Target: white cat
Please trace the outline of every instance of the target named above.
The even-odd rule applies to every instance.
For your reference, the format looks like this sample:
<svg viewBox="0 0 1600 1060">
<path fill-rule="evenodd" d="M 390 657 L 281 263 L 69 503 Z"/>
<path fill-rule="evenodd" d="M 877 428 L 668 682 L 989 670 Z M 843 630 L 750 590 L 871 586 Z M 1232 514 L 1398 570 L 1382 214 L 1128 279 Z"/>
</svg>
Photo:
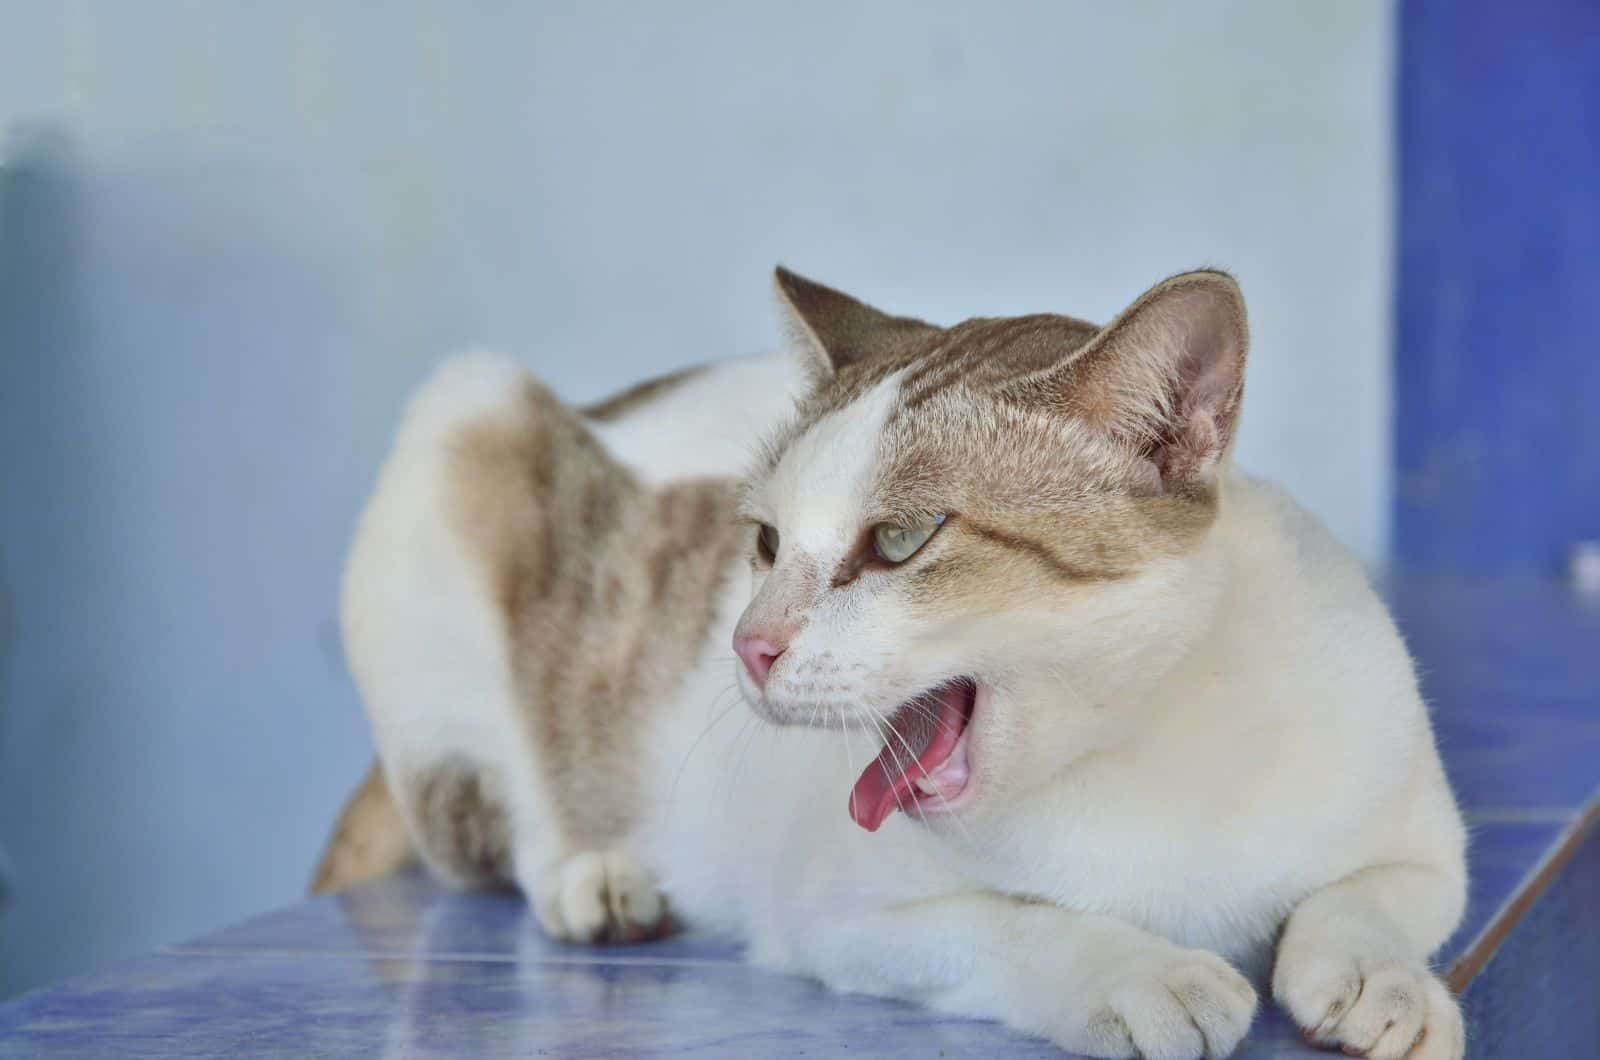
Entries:
<svg viewBox="0 0 1600 1060">
<path fill-rule="evenodd" d="M 317 883 L 329 890 L 393 869 L 415 851 L 446 880 L 520 884 L 551 934 L 579 941 L 650 937 L 674 919 L 746 940 L 752 961 L 852 989 L 999 1021 L 1091 1056 L 1222 1057 L 1246 1035 L 1257 1000 L 1245 973 L 1270 974 L 1274 996 L 1315 1040 L 1374 1058 L 1462 1056 L 1464 1030 L 1454 1001 L 1427 963 L 1464 908 L 1463 831 L 1405 649 L 1355 561 L 1286 496 L 1230 465 L 1248 342 L 1242 298 L 1229 276 L 1201 271 L 1163 281 L 1104 329 L 1056 315 L 972 320 L 948 329 L 895 317 L 780 269 L 777 286 L 794 319 L 799 355 L 726 362 L 645 385 L 585 412 L 568 409 L 506 358 L 477 354 L 448 363 L 414 399 L 355 539 L 343 597 L 348 654 L 374 725 L 381 763 L 347 810 Z"/>
</svg>

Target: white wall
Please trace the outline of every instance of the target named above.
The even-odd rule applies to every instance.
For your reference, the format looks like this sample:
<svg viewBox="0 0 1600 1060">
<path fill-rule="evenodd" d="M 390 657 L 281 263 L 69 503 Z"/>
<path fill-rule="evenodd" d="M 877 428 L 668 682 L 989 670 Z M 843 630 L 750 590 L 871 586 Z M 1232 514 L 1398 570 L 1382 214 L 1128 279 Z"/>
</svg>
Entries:
<svg viewBox="0 0 1600 1060">
<path fill-rule="evenodd" d="M 575 399 L 690 361 L 771 348 L 778 338 L 767 278 L 778 260 L 895 310 L 937 319 L 1049 309 L 1103 319 L 1164 274 L 1202 263 L 1233 268 L 1251 300 L 1255 341 L 1241 459 L 1291 486 L 1369 560 L 1381 559 L 1387 501 L 1390 7 L 1387 3 L 1071 4 L 896 3 L 547 5 L 102 4 L 0 2 L 0 122 L 16 126 L 0 182 L 0 437 L 6 468 L 0 483 L 0 619 L 0 835 L 17 872 L 18 903 L 0 925 L 0 994 L 294 898 L 338 803 L 369 755 L 364 727 L 336 647 L 334 586 L 343 545 L 403 395 L 441 351 L 472 342 L 509 347 Z"/>
</svg>

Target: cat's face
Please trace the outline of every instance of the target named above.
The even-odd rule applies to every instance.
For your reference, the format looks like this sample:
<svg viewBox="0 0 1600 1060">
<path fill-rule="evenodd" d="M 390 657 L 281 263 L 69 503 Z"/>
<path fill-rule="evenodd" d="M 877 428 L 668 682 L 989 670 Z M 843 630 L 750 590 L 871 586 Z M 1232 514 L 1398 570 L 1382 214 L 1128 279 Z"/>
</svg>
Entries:
<svg viewBox="0 0 1600 1060">
<path fill-rule="evenodd" d="M 1218 593 L 1207 544 L 1217 505 L 1216 477 L 1237 418 L 1245 347 L 1243 306 L 1232 280 L 1218 273 L 1191 274 L 1162 283 L 1105 330 L 1058 315 L 971 321 L 946 330 L 881 313 L 780 270 L 779 282 L 816 370 L 817 384 L 749 480 L 745 496 L 755 593 L 735 632 L 742 689 L 757 713 L 778 724 L 835 727 L 862 772 L 853 792 L 838 795 L 858 824 L 873 831 L 897 808 L 924 819 L 991 812 L 1067 768 L 1075 758 L 1119 741 L 1137 724 L 1140 693 L 1200 635 Z"/>
</svg>

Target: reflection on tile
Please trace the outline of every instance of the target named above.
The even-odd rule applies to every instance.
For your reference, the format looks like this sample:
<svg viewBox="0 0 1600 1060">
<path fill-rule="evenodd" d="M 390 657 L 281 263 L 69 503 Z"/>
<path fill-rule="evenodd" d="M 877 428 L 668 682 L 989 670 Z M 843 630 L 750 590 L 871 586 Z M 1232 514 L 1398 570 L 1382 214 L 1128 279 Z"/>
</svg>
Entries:
<svg viewBox="0 0 1600 1060">
<path fill-rule="evenodd" d="M 819 1056 L 1059 1056 L 1049 1046 L 986 1023 L 944 1017 L 913 1006 L 827 993 L 809 982 L 734 966 L 653 964 L 552 964 L 327 957 L 160 957 L 145 959 L 116 973 L 23 998 L 0 1009 L 0 1055 L 43 1057 L 301 1056 L 478 1057 L 679 1055 L 696 1057 Z"/>
<path fill-rule="evenodd" d="M 575 946 L 552 941 L 545 936 L 523 899 L 515 893 L 459 893 L 444 889 L 417 871 L 365 886 L 344 895 L 315 899 L 252 919 L 173 948 L 170 952 L 259 950 L 389 955 L 431 955 L 446 959 L 625 962 L 630 960 L 739 962 L 739 949 L 724 941 L 688 935 L 642 945 L 599 947 Z"/>
<path fill-rule="evenodd" d="M 550 943 L 514 894 L 453 894 L 415 873 L 360 889 L 336 900 L 319 900 L 255 919 L 167 952 L 172 960 L 235 960 L 234 969 L 296 967 L 310 984 L 358 974 L 370 991 L 385 983 L 410 1000 L 411 1020 L 427 1022 L 431 1036 L 405 1032 L 405 1055 L 496 1054 L 476 1020 L 466 1020 L 454 993 L 494 987 L 484 1019 L 512 1024 L 496 1031 L 508 1051 L 532 1033 L 522 1024 L 540 1023 L 539 1036 L 554 1034 L 540 1022 L 551 1019 L 606 1024 L 606 1044 L 584 1044 L 558 1034 L 536 1048 L 593 1055 L 630 1055 L 639 1050 L 704 1055 L 833 1055 L 847 1046 L 861 1056 L 898 1055 L 872 1034 L 857 1034 L 854 1023 L 838 1024 L 840 1011 L 864 1022 L 881 1005 L 875 1024 L 892 1028 L 907 1055 L 937 1055 L 938 1050 L 982 1048 L 997 1056 L 1064 1056 L 1040 1043 L 982 1024 L 969 1024 L 909 1007 L 828 993 L 811 982 L 744 967 L 736 945 L 691 937 L 651 945 L 595 949 Z M 1318 1056 L 1269 1002 L 1265 1000 L 1247 1048 L 1237 1055 L 1255 1059 Z M 703 994 L 716 994 L 737 979 L 742 991 L 719 998 L 754 1023 L 787 1031 L 732 1032 Z M 531 1004 L 519 993 L 529 979 L 564 995 Z M 646 1025 L 662 1039 L 648 1047 L 628 1035 L 644 1034 Z M 604 1002 L 625 985 L 626 1011 Z M 343 1045 L 318 1039 L 304 1044 L 337 1052 Z M 686 1028 L 663 1012 L 691 1013 Z M 694 1033 L 719 1028 L 686 1045 Z"/>
<path fill-rule="evenodd" d="M 1056 1058 L 1066 1056 L 1048 1044 L 988 1023 L 944 1016 L 912 1005 L 828 992 L 810 982 L 735 965 L 563 963 L 367 958 L 340 955 L 240 956 L 169 955 L 146 958 L 90 979 L 74 981 L 0 1005 L 0 1057 L 102 1058 L 349 1056 L 407 1058 L 569 1056 L 598 1057 L 666 1056 L 747 1058 L 797 1056 Z M 1268 1003 L 1259 1015 L 1250 1041 L 1235 1055 L 1243 1060 L 1326 1056 L 1303 1045 L 1295 1029 Z"/>
</svg>

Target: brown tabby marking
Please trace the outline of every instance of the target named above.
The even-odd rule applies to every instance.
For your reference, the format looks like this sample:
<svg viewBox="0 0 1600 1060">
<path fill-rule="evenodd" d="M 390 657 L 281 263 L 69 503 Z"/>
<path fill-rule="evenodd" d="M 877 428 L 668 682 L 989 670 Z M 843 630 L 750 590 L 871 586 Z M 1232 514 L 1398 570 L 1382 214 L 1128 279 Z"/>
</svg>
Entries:
<svg viewBox="0 0 1600 1060">
<path fill-rule="evenodd" d="M 607 423 L 621 419 L 637 409 L 656 400 L 702 373 L 705 369 L 701 366 L 690 366 L 665 375 L 643 381 L 618 393 L 579 409 L 582 416 L 595 422 Z"/>
<path fill-rule="evenodd" d="M 732 484 L 718 480 L 685 481 L 654 490 L 605 453 L 576 413 L 530 378 L 508 411 L 468 425 L 457 433 L 449 469 L 454 528 L 485 574 L 504 625 L 525 734 L 537 759 L 561 839 L 572 849 L 597 848 L 623 837 L 637 813 L 639 744 L 650 709 L 669 698 L 688 669 L 697 661 L 740 537 L 734 521 Z"/>
<path fill-rule="evenodd" d="M 1021 534 L 1011 533 L 968 519 L 962 521 L 962 526 L 974 534 L 1002 547 L 1028 556 L 1055 578 L 1069 582 L 1077 582 L 1112 579 L 1120 576 L 1122 572 L 1116 570 L 1087 568 L 1072 564 L 1058 557 L 1048 545 Z"/>
<path fill-rule="evenodd" d="M 409 780 L 413 813 L 425 857 L 437 871 L 461 886 L 481 886 L 512 879 L 509 818 L 492 772 L 464 758 L 454 757 L 443 760 Z"/>
<path fill-rule="evenodd" d="M 347 803 L 315 872 L 310 892 L 315 895 L 334 893 L 389 875 L 415 860 L 404 822 L 390 792 L 382 766 L 375 761 Z"/>
</svg>

